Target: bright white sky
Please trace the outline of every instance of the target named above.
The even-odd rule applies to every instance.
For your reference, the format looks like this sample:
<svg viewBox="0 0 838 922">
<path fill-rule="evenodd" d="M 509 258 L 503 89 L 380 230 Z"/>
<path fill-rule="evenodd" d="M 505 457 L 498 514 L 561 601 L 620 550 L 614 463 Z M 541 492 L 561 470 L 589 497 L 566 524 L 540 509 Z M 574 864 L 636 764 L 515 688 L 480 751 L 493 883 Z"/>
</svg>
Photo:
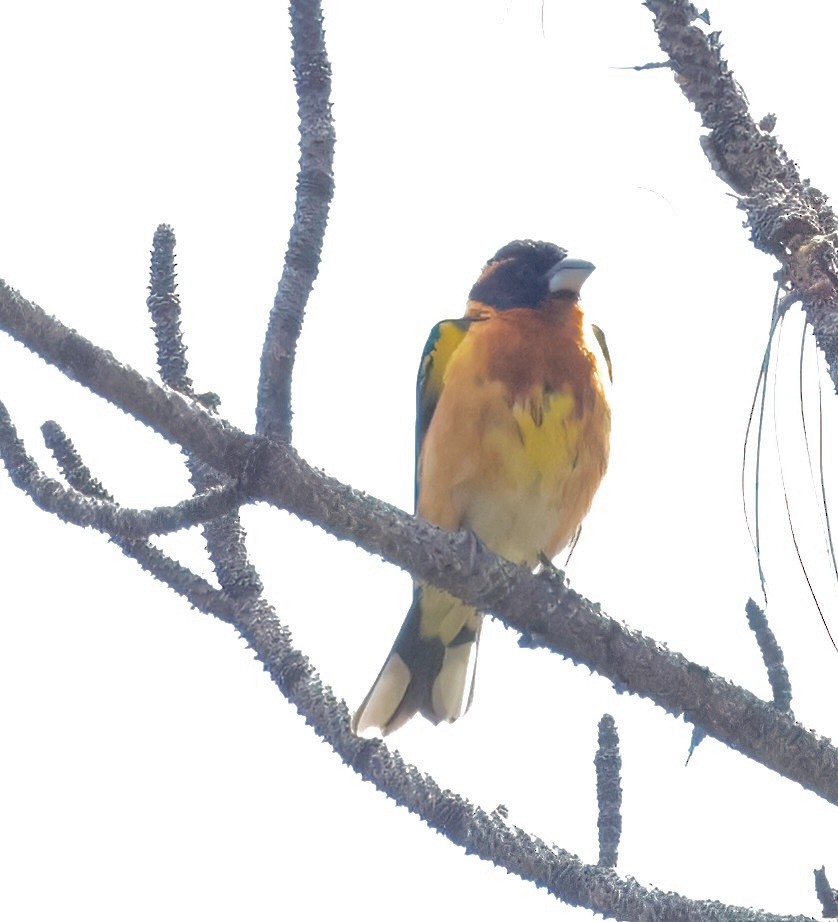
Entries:
<svg viewBox="0 0 838 922">
<path fill-rule="evenodd" d="M 757 693 L 770 694 L 743 607 L 759 586 L 741 509 L 740 466 L 744 428 L 770 317 L 775 263 L 752 249 L 734 200 L 708 167 L 698 146 L 699 124 L 666 69 L 639 73 L 618 68 L 662 58 L 641 0 L 392 3 L 361 0 L 325 5 L 337 131 L 336 194 L 321 270 L 302 338 L 294 393 L 296 445 L 309 461 L 359 488 L 410 509 L 414 373 L 428 329 L 440 318 L 461 314 L 467 292 L 487 256 L 516 236 L 553 240 L 599 267 L 584 289 L 588 314 L 607 331 L 615 369 L 613 464 L 569 569 L 572 584 L 610 613 Z M 459 850 L 359 780 L 306 728 L 237 637 L 143 575 L 99 534 L 79 532 L 38 511 L 1 477 L 3 616 L 1 623 L 0 919 L 241 920 L 364 914 L 368 918 L 590 918 Z M 157 223 L 174 224 L 191 371 L 199 389 L 219 392 L 228 418 L 251 428 L 260 349 L 290 223 L 297 150 L 284 3 L 78 2 L 47 2 L 4 10 L 1 276 L 52 313 L 150 375 L 155 368 L 145 306 L 148 249 Z M 555 656 L 517 649 L 514 635 L 492 623 L 484 633 L 475 706 L 458 725 L 438 729 L 417 720 L 393 740 L 407 758 L 490 810 L 504 802 L 513 822 L 593 862 L 596 858 L 594 754 L 598 718 L 614 714 L 622 740 L 624 807 L 619 873 L 694 897 L 817 915 L 811 870 L 824 864 L 838 882 L 834 808 L 708 739 L 684 768 L 691 728 Z M 409 601 L 408 576 L 283 514 L 261 507 L 244 513 L 254 557 L 280 614 L 337 692 L 356 705 L 376 674 Z M 835 14 L 823 4 L 717 0 L 710 12 L 756 115 L 777 113 L 777 134 L 808 177 L 834 199 L 838 193 L 832 126 L 822 107 L 833 80 Z M 31 451 L 48 466 L 37 427 L 55 417 L 120 501 L 140 507 L 178 501 L 188 490 L 178 453 L 1 337 L 0 391 Z M 838 736 L 833 690 L 837 661 L 808 597 L 785 530 L 775 464 L 767 462 L 764 522 L 771 622 L 787 653 L 798 719 L 828 736 Z M 787 328 L 779 397 L 791 495 L 806 523 L 810 474 L 799 462 L 795 357 L 802 326 L 795 315 Z M 206 573 L 198 535 L 165 544 Z M 812 556 L 822 549 L 818 531 L 802 526 Z M 823 580 L 823 595 L 838 625 L 836 598 Z"/>
</svg>

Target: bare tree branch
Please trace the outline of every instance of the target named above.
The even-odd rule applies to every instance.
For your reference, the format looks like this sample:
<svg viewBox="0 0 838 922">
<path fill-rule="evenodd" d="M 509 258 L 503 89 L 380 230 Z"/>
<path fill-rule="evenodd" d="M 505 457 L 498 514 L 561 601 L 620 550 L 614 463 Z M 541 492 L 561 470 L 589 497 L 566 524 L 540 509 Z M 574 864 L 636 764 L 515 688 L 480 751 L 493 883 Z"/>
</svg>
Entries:
<svg viewBox="0 0 838 922">
<path fill-rule="evenodd" d="M 240 480 L 250 499 L 264 500 L 312 522 L 342 540 L 348 540 L 467 601 L 529 636 L 530 640 L 586 665 L 613 681 L 617 689 L 648 697 L 675 715 L 681 715 L 717 739 L 838 805 L 838 750 L 757 697 L 611 619 L 549 572 L 536 576 L 493 555 L 467 533 L 447 534 L 389 505 L 359 493 L 307 465 L 290 447 L 253 438 L 219 420 L 198 406 L 140 376 L 0 284 L 0 325 L 42 356 L 119 407 L 138 416 L 175 444 L 180 444 L 217 469 Z"/>
<path fill-rule="evenodd" d="M 598 730 L 598 750 L 594 760 L 596 769 L 598 813 L 599 851 L 599 866 L 612 868 L 616 867 L 622 826 L 621 807 L 622 793 L 620 781 L 621 761 L 618 735 L 613 717 L 606 713 L 600 720 Z"/>
<path fill-rule="evenodd" d="M 326 51 L 320 0 L 297 0 L 290 5 L 294 75 L 300 122 L 300 161 L 297 183 L 296 207 L 282 274 L 271 313 L 262 355 L 261 373 L 258 392 L 256 433 L 274 440 L 291 441 L 291 378 L 306 302 L 319 268 L 320 256 L 334 184 L 333 167 L 335 137 L 331 114 L 331 69 Z"/>
<path fill-rule="evenodd" d="M 49 420 L 40 426 L 45 445 L 51 452 L 68 484 L 78 492 L 90 497 L 114 504 L 116 499 L 91 472 L 83 462 L 74 445 L 57 422 Z"/>
<path fill-rule="evenodd" d="M 776 639 L 768 624 L 764 611 L 750 598 L 746 604 L 746 613 L 748 624 L 756 639 L 765 665 L 773 696 L 773 702 L 776 707 L 791 714 L 792 691 L 782 652 Z"/>
<path fill-rule="evenodd" d="M 233 605 L 221 591 L 146 541 L 111 536 L 114 543 L 129 557 L 136 560 L 144 570 L 182 595 L 197 609 L 213 614 L 224 620 L 232 620 Z M 92 474 L 84 463 L 70 440 L 56 422 L 48 421 L 41 427 L 45 443 L 52 453 L 69 484 L 78 491 L 88 496 L 112 502 L 114 498 Z"/>
<path fill-rule="evenodd" d="M 14 484 L 28 495 L 41 508 L 54 513 L 64 521 L 83 527 L 91 527 L 110 534 L 135 539 L 154 534 L 165 534 L 191 527 L 213 519 L 239 506 L 242 500 L 241 494 L 233 485 L 211 488 L 202 494 L 183 501 L 175 506 L 140 510 L 122 507 L 110 501 L 92 498 L 70 488 L 66 488 L 57 481 L 43 474 L 18 437 L 5 405 L 0 401 L 0 457 L 5 465 Z"/>
<path fill-rule="evenodd" d="M 171 227 L 162 225 L 157 228 L 152 251 L 149 306 L 158 346 L 158 366 L 163 383 L 192 397 L 192 381 L 187 375 L 188 368 L 180 325 L 180 302 L 176 291 L 175 234 Z M 222 588 L 238 594 L 260 594 L 262 590 L 261 578 L 248 560 L 244 540 L 245 534 L 237 509 L 204 522 L 203 532 L 209 555 Z M 186 450 L 186 461 L 193 487 L 199 495 L 231 487 L 231 480 Z M 208 409 L 216 410 L 221 400 L 216 397 Z M 206 401 L 198 398 L 205 407 Z"/>
<path fill-rule="evenodd" d="M 691 918 L 711 920 L 721 918 L 716 905 L 691 901 L 678 895 L 641 887 L 635 881 L 622 879 L 602 869 L 588 865 L 554 845 L 550 846 L 520 829 L 507 824 L 497 813 L 489 815 L 454 793 L 440 789 L 436 782 L 387 748 L 383 742 L 360 741 L 349 731 L 347 707 L 323 683 L 307 658 L 293 646 L 289 632 L 276 619 L 272 607 L 263 599 L 217 590 L 146 543 L 116 539 L 125 553 L 200 609 L 235 625 L 253 648 L 289 701 L 350 766 L 398 803 L 420 816 L 455 843 L 515 874 L 543 885 L 559 899 L 619 918 L 640 920 L 649 904 Z M 56 423 L 44 425 L 45 437 L 70 483 L 82 492 L 101 499 L 114 499 L 91 473 Z M 726 918 L 751 918 L 750 910 L 725 908 Z M 766 922 L 774 922 L 776 917 L 765 916 Z"/>
<path fill-rule="evenodd" d="M 156 339 L 158 362 L 161 378 L 166 385 L 186 394 L 192 395 L 192 381 L 189 377 L 185 346 L 183 342 L 180 323 L 180 302 L 176 287 L 174 252 L 175 248 L 175 234 L 169 225 L 159 225 L 155 232 L 152 247 L 149 292 L 147 306 L 151 316 Z"/>
<path fill-rule="evenodd" d="M 464 849 L 546 889 L 562 901 L 616 918 L 640 922 L 655 913 L 662 918 L 717 922 L 813 922 L 805 917 L 782 917 L 708 901 L 691 900 L 674 893 L 644 887 L 631 878 L 620 878 L 609 867 L 588 865 L 561 848 L 547 843 L 504 821 L 498 813 L 489 814 L 453 792 L 441 789 L 430 776 L 423 774 L 380 741 L 361 741 L 349 731 L 348 709 L 320 679 L 307 658 L 293 646 L 289 632 L 276 619 L 270 605 L 262 599 L 245 599 L 217 589 L 190 573 L 190 580 L 171 580 L 170 562 L 157 550 L 139 542 L 124 542 L 123 550 L 199 608 L 236 626 L 269 670 L 276 684 L 316 732 L 360 775 Z M 79 489 L 87 484 L 92 493 L 105 497 L 108 493 L 87 470 L 60 429 L 52 425 L 48 435 Z M 599 753 L 613 752 L 613 740 L 606 740 Z M 613 777 L 613 759 L 606 773 Z M 617 802 L 619 798 L 619 780 L 617 776 Z"/>
<path fill-rule="evenodd" d="M 643 0 L 653 14 L 659 43 L 673 64 L 678 85 L 700 115 L 709 133 L 702 138 L 702 145 L 717 175 L 737 193 L 739 206 L 746 212 L 754 244 L 780 261 L 782 284 L 799 294 L 817 342 L 824 353 L 833 382 L 838 390 L 838 222 L 825 196 L 800 176 L 796 166 L 770 132 L 770 119 L 764 129 L 752 119 L 745 95 L 722 56 L 718 32 L 709 33 L 695 22 L 703 18 L 689 0 Z"/>
<path fill-rule="evenodd" d="M 497 811 L 489 814 L 451 791 L 441 789 L 436 782 L 379 741 L 360 740 L 349 731 L 348 709 L 324 684 L 306 656 L 294 647 L 288 630 L 279 622 L 265 599 L 239 596 L 214 588 L 197 576 L 173 573 L 170 560 L 146 543 L 124 541 L 121 545 L 126 554 L 137 559 L 143 567 L 187 598 L 194 606 L 233 624 L 249 643 L 289 701 L 348 765 L 403 807 L 422 817 L 429 825 L 466 850 L 544 888 L 564 902 L 619 919 L 640 922 L 652 916 L 701 922 L 814 922 L 806 917 L 782 917 L 710 901 L 691 900 L 675 893 L 644 887 L 633 879 L 619 877 L 601 858 L 599 866 L 589 865 L 555 845 L 551 845 L 506 822 Z M 600 725 L 600 750 L 597 757 L 601 831 L 604 815 L 610 817 L 605 838 L 612 842 L 614 859 L 619 835 L 619 756 L 613 720 L 606 714 Z M 109 498 L 107 491 L 91 474 L 59 428 L 53 423 L 47 427 L 48 439 L 73 485 L 101 498 Z M 604 784 L 609 789 L 605 798 L 600 794 Z M 615 839 L 614 805 L 617 819 Z"/>
<path fill-rule="evenodd" d="M 617 691 L 628 691 L 648 697 L 672 713 L 679 714 L 719 740 L 821 795 L 832 803 L 838 803 L 838 751 L 825 740 L 807 732 L 784 713 L 705 669 L 600 613 L 600 609 L 570 589 L 554 572 L 532 574 L 494 556 L 468 533 L 444 533 L 385 504 L 375 502 L 324 476 L 315 488 L 316 474 L 291 450 L 265 445 L 262 462 L 253 465 L 259 479 L 247 485 L 259 499 L 273 502 L 319 525 L 340 539 L 348 539 L 448 591 L 527 635 L 527 642 L 542 645 L 585 665 L 612 680 Z"/>
<path fill-rule="evenodd" d="M 838 804 L 838 750 L 794 723 L 792 717 L 609 618 L 550 572 L 536 576 L 492 555 L 469 535 L 444 533 L 311 469 L 287 444 L 291 433 L 291 374 L 307 296 L 316 277 L 332 189 L 333 132 L 329 112 L 329 72 L 318 2 L 298 0 L 291 9 L 302 141 L 294 225 L 264 347 L 257 410 L 257 433 L 270 441 L 241 432 L 192 401 L 174 284 L 174 239 L 161 230 L 156 239 L 149 306 L 155 319 L 161 375 L 171 391 L 143 378 L 0 283 L 0 325 L 43 358 L 185 449 L 199 496 L 174 509 L 194 515 L 223 495 L 269 501 L 409 570 L 526 633 L 527 644 L 545 646 L 612 679 L 617 690 L 643 694 L 712 736 Z M 619 818 L 619 755 L 614 726 L 604 718 L 600 728 L 601 825 L 609 828 L 601 843 L 600 866 L 589 866 L 441 788 L 378 741 L 359 741 L 349 731 L 347 709 L 322 682 L 262 596 L 258 577 L 248 560 L 238 516 L 217 517 L 204 533 L 223 588 L 216 589 L 145 543 L 116 528 L 120 517 L 149 515 L 119 508 L 76 456 L 57 426 L 45 434 L 63 456 L 62 468 L 79 495 L 44 477 L 24 451 L 7 416 L 0 415 L 0 442 L 16 483 L 47 508 L 90 525 L 78 509 L 109 509 L 113 519 L 106 527 L 125 551 L 203 610 L 230 621 L 242 632 L 287 698 L 354 769 L 460 846 L 548 889 L 566 902 L 623 919 L 780 919 L 775 916 L 649 890 L 604 866 L 616 862 Z M 835 219 L 821 194 L 804 182 L 765 126 L 754 126 L 743 95 L 720 56 L 719 36 L 693 25 L 702 16 L 685 0 L 646 0 L 679 82 L 711 130 L 703 144 L 718 173 L 735 189 L 748 215 L 755 244 L 781 259 L 784 284 L 803 302 L 834 377 L 838 381 L 836 295 Z"/>
<path fill-rule="evenodd" d="M 110 352 L 95 346 L 79 334 L 48 315 L 38 306 L 26 300 L 0 280 L 0 327 L 47 362 L 56 366 L 64 374 L 110 402 L 139 421 L 150 426 L 174 444 L 182 446 L 202 457 L 218 470 L 233 474 L 243 469 L 252 451 L 252 444 L 229 439 L 230 427 L 198 403 L 160 386 L 131 368 L 118 362 Z"/>
<path fill-rule="evenodd" d="M 820 867 L 822 868 L 814 870 L 816 894 L 822 905 L 822 913 L 825 918 L 834 918 L 838 917 L 838 893 L 832 889 L 826 876 L 825 867 Z"/>
</svg>

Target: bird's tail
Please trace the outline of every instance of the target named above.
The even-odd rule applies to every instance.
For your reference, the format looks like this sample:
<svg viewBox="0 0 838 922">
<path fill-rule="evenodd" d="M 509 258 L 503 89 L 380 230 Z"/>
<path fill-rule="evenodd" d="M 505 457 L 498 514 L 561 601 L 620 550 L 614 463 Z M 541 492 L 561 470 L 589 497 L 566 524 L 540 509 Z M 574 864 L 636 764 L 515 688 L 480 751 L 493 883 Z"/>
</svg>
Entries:
<svg viewBox="0 0 838 922">
<path fill-rule="evenodd" d="M 417 585 L 411 607 L 387 659 L 374 684 L 352 719 L 352 731 L 360 736 L 377 730 L 384 736 L 397 729 L 418 712 L 435 724 L 445 721 L 452 722 L 462 715 L 471 704 L 477 648 L 482 617 L 477 611 L 449 594 L 432 586 Z"/>
</svg>

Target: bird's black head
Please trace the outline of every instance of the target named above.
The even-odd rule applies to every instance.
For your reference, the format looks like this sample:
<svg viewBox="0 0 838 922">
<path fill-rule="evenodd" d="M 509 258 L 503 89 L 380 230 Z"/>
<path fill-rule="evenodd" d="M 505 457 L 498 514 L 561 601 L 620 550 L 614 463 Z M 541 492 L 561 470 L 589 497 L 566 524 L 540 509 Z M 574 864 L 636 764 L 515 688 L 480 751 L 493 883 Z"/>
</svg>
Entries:
<svg viewBox="0 0 838 922">
<path fill-rule="evenodd" d="M 527 240 L 510 242 L 503 247 L 490 259 L 468 297 L 500 310 L 517 307 L 537 307 L 549 293 L 550 287 L 549 271 L 568 255 L 565 250 L 551 243 Z"/>
</svg>

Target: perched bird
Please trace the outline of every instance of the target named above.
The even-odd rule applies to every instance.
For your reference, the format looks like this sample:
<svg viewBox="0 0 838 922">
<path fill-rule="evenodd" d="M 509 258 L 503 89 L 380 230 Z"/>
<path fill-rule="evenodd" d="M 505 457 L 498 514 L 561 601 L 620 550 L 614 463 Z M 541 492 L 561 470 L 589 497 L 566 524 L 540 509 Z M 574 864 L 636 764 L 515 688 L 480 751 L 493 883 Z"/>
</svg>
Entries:
<svg viewBox="0 0 838 922">
<path fill-rule="evenodd" d="M 432 330 L 423 353 L 417 381 L 416 515 L 447 530 L 469 529 L 494 552 L 518 564 L 535 567 L 543 556 L 552 558 L 575 538 L 606 469 L 609 454 L 610 412 L 606 391 L 611 377 L 610 360 L 602 331 L 585 323 L 579 301 L 580 288 L 595 267 L 589 262 L 567 258 L 566 251 L 552 244 L 524 240 L 505 245 L 488 261 L 470 293 L 464 318 L 439 322 Z M 479 612 L 441 589 L 417 581 L 411 607 L 380 674 L 352 720 L 352 730 L 361 736 L 376 730 L 386 735 L 400 727 L 418 711 L 434 723 L 457 720 L 471 704 L 476 652 L 482 617 Z"/>
</svg>

